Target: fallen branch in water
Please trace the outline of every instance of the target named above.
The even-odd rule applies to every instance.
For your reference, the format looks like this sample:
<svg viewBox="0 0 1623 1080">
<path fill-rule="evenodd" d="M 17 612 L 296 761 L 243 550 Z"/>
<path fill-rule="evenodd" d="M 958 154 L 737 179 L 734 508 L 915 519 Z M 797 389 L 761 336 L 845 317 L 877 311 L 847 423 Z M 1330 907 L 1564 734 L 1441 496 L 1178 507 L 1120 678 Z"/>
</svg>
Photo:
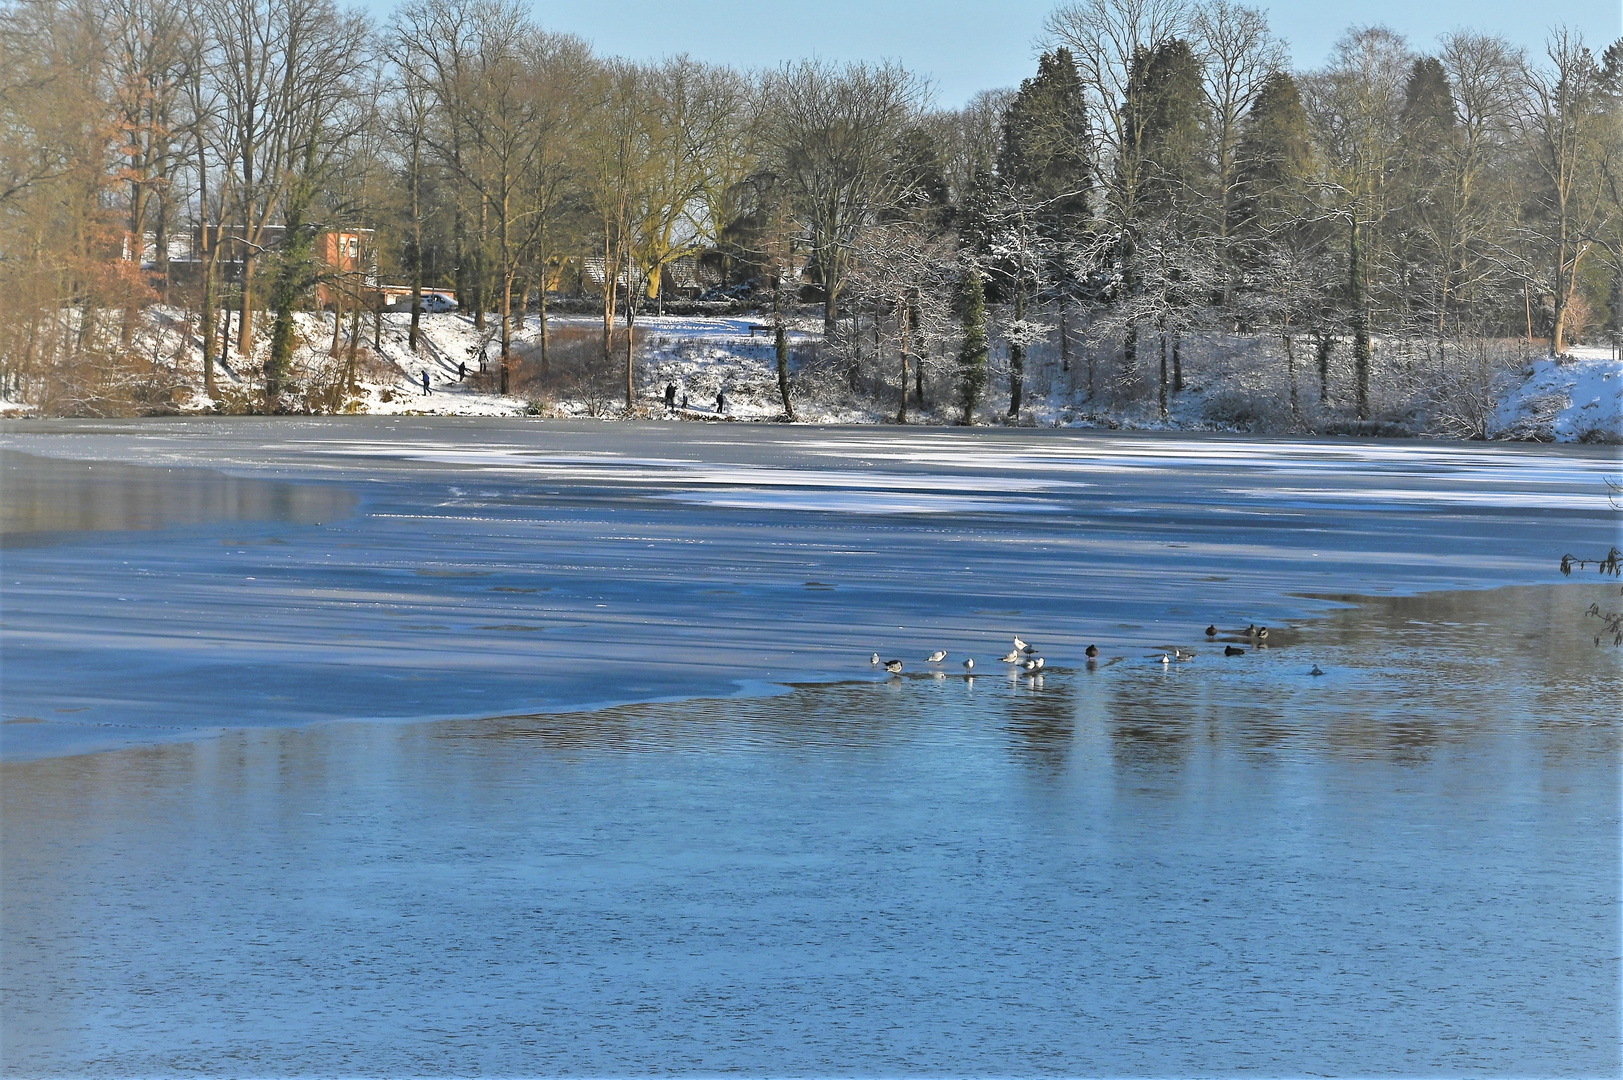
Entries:
<svg viewBox="0 0 1623 1080">
<path fill-rule="evenodd" d="M 1614 642 L 1614 646 L 1623 646 L 1623 612 L 1601 612 L 1598 602 L 1587 608 L 1586 615 L 1601 619 L 1603 624 L 1603 632 L 1594 637 L 1594 643 L 1598 647 L 1603 636 L 1612 635 Z"/>
<path fill-rule="evenodd" d="M 1614 546 L 1603 559 L 1579 559 L 1570 554 L 1563 555 L 1559 569 L 1563 575 L 1570 576 L 1573 568 L 1585 569 L 1592 564 L 1596 565 L 1600 573 L 1615 576 L 1623 576 L 1623 552 Z"/>
</svg>

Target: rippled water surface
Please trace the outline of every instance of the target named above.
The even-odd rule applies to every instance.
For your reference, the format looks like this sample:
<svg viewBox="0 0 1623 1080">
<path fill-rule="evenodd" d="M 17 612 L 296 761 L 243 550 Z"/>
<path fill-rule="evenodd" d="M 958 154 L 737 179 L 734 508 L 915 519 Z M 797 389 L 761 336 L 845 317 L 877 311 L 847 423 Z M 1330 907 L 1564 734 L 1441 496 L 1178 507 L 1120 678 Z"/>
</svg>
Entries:
<svg viewBox="0 0 1623 1080">
<path fill-rule="evenodd" d="M 330 724 L 3 766 L 4 1065 L 11 1074 L 337 1074 L 745 1072 L 775 1074 L 1391 1074 L 1614 1075 L 1618 1069 L 1619 793 L 1615 656 L 1592 646 L 1574 603 L 1614 591 L 1570 586 L 1384 600 L 1305 629 L 1295 644 L 1227 660 L 1208 650 L 1169 670 L 1141 657 L 1030 678 L 911 675 L 795 689 L 777 696 L 420 725 Z"/>
</svg>

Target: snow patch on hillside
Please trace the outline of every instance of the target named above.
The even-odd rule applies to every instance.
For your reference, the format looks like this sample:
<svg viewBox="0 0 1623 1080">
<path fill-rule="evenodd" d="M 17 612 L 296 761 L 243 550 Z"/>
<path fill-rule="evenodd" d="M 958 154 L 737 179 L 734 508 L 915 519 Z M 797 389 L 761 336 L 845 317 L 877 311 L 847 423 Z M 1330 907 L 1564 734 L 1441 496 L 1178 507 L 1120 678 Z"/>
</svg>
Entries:
<svg viewBox="0 0 1623 1080">
<path fill-rule="evenodd" d="M 1565 357 L 1536 360 L 1523 371 L 1523 379 L 1500 400 L 1488 431 L 1488 437 L 1561 442 L 1623 442 L 1623 363 L 1615 359 L 1607 348 L 1580 348 Z"/>
</svg>

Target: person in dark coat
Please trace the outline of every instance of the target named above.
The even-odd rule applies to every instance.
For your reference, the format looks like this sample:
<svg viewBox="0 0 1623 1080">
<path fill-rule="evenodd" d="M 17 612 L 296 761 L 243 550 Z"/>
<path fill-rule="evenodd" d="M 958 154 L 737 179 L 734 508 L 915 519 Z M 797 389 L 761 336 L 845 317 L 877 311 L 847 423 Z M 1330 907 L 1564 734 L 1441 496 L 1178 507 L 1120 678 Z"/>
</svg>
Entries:
<svg viewBox="0 0 1623 1080">
<path fill-rule="evenodd" d="M 466 362 L 459 362 L 458 367 L 458 376 L 459 382 L 465 380 L 466 370 Z"/>
<path fill-rule="evenodd" d="M 429 375 L 425 369 L 421 373 L 421 381 L 424 395 L 431 395 Z"/>
<path fill-rule="evenodd" d="M 723 389 L 718 391 L 716 402 L 716 412 L 719 414 L 725 411 L 726 405 L 725 390 Z"/>
<path fill-rule="evenodd" d="M 675 408 L 676 394 L 676 388 L 674 382 L 669 382 L 665 389 L 665 405 L 667 412 L 671 411 Z"/>
</svg>

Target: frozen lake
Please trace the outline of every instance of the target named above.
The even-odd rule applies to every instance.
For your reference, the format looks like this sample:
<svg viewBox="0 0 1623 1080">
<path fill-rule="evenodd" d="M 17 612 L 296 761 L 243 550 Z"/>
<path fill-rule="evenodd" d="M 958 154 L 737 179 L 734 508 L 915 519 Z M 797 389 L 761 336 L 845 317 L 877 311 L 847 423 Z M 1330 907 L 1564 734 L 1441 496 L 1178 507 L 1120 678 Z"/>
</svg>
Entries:
<svg viewBox="0 0 1623 1080">
<path fill-rule="evenodd" d="M 0 1064 L 9 1075 L 498 1075 L 745 1071 L 754 1074 L 1617 1074 L 1620 969 L 1618 655 L 1593 646 L 1589 602 L 1616 609 L 1618 586 L 1556 574 L 1561 553 L 1596 554 L 1618 539 L 1600 477 L 1617 471 L 1615 450 L 1123 437 L 1040 432 L 906 432 L 458 421 L 192 421 L 4 427 L 0 841 Z M 1270 624 L 1272 647 L 1224 659 L 1200 631 Z M 1043 678 L 1009 677 L 997 658 L 1017 631 L 1045 649 Z M 1195 660 L 1164 667 L 1147 656 L 1158 645 L 1196 649 Z M 868 666 L 873 649 L 907 662 L 896 680 Z M 938 676 L 922 659 L 935 646 L 954 653 Z"/>
<path fill-rule="evenodd" d="M 1043 647 L 1050 663 L 1076 663 L 1089 642 L 1113 651 L 1200 643 L 1205 625 L 1285 624 L 1329 609 L 1329 597 L 1554 582 L 1561 554 L 1603 553 L 1618 537 L 1602 477 L 1617 470 L 1615 448 L 1336 442 L 1300 443 L 1052 432 L 812 430 L 756 425 L 666 425 L 356 418 L 347 420 L 183 420 L 133 423 L 13 423 L 0 429 L 6 486 L 5 573 L 0 581 L 6 718 L 30 723 L 0 725 L 0 755 L 10 759 L 195 736 L 201 729 L 358 718 L 450 718 L 758 691 L 759 681 L 840 679 L 865 670 L 872 650 L 914 661 L 937 648 L 994 660 L 1017 632 Z"/>
</svg>

